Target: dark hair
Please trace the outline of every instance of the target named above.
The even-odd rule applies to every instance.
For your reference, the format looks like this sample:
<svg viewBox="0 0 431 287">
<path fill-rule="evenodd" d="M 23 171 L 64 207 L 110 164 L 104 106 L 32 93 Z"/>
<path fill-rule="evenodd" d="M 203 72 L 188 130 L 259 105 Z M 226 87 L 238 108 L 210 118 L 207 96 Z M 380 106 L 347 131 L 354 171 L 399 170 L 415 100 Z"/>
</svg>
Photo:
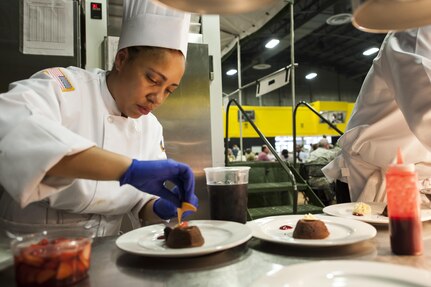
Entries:
<svg viewBox="0 0 431 287">
<path fill-rule="evenodd" d="M 151 53 L 153 57 L 158 57 L 162 56 L 165 52 L 176 52 L 181 53 L 181 51 L 173 49 L 159 47 L 145 46 L 132 46 L 125 48 L 128 50 L 129 56 L 128 60 L 132 61 L 138 57 L 141 52 L 147 53 Z"/>
<path fill-rule="evenodd" d="M 158 59 L 162 57 L 163 57 L 166 52 L 177 53 L 183 53 L 179 50 L 159 47 L 147 46 L 133 46 L 129 47 L 123 48 L 128 50 L 128 56 L 127 61 L 129 62 L 133 62 L 141 53 L 150 54 L 154 60 L 154 58 Z M 115 67 L 115 63 L 116 59 L 114 59 L 114 63 L 113 63 L 112 67 Z"/>
</svg>

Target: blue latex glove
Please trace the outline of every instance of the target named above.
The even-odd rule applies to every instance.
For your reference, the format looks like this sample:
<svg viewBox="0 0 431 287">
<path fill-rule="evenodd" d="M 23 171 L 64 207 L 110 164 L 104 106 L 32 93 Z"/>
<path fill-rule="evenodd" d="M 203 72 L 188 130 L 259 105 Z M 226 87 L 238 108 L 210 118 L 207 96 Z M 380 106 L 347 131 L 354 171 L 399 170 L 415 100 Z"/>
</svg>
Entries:
<svg viewBox="0 0 431 287">
<path fill-rule="evenodd" d="M 167 219 L 176 218 L 177 216 L 177 208 L 174 204 L 169 201 L 162 198 L 158 198 L 154 203 L 153 206 L 153 210 L 156 215 L 163 219 Z M 196 207 L 198 207 L 198 199 L 194 194 L 190 203 L 194 205 Z M 182 218 L 183 219 L 192 213 L 194 213 L 191 211 L 187 211 L 183 213 Z M 176 193 L 179 190 L 175 187 L 172 192 Z"/>
<path fill-rule="evenodd" d="M 188 202 L 194 205 L 193 200 L 197 203 L 197 199 L 194 193 L 195 185 L 194 175 L 189 165 L 171 160 L 139 161 L 134 159 L 129 167 L 120 179 L 120 185 L 129 184 L 143 191 L 160 197 L 169 201 L 177 207 L 181 207 L 181 202 Z M 165 182 L 169 181 L 177 186 L 172 191 L 165 187 Z"/>
</svg>

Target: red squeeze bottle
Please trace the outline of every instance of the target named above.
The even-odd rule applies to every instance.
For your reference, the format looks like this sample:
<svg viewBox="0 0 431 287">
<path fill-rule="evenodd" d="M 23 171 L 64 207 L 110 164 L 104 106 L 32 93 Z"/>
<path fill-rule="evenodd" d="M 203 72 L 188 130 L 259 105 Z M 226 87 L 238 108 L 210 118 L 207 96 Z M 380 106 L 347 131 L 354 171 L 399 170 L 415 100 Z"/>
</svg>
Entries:
<svg viewBox="0 0 431 287">
<path fill-rule="evenodd" d="M 413 164 L 404 164 L 400 148 L 398 150 L 396 164 L 390 165 L 386 173 L 386 186 L 388 209 L 390 237 L 392 252 L 399 255 L 421 255 L 423 251 L 422 226 L 420 218 L 420 207 L 418 201 L 418 195 L 419 193 L 417 184 L 418 178 Z"/>
</svg>

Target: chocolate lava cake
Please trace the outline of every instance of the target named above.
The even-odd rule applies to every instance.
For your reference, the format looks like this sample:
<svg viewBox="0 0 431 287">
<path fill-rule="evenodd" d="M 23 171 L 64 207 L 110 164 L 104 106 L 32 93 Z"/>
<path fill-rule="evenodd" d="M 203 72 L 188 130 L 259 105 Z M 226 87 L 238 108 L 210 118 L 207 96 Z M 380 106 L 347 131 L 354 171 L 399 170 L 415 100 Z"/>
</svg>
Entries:
<svg viewBox="0 0 431 287">
<path fill-rule="evenodd" d="M 318 219 L 300 219 L 297 223 L 294 230 L 293 234 L 293 238 L 300 239 L 323 239 L 329 236 L 329 232 L 324 222 Z"/>
<path fill-rule="evenodd" d="M 196 226 L 176 226 L 175 228 L 167 227 L 164 230 L 166 245 L 170 248 L 181 248 L 198 247 L 204 245 L 204 239 L 198 227 Z"/>
</svg>

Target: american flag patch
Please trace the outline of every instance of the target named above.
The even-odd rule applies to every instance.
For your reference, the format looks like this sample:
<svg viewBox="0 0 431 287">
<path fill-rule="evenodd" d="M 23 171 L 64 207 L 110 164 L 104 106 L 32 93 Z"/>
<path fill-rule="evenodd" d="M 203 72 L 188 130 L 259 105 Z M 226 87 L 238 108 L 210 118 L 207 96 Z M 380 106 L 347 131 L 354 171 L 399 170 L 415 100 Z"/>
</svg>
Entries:
<svg viewBox="0 0 431 287">
<path fill-rule="evenodd" d="M 56 80 L 60 86 L 62 91 L 64 92 L 73 91 L 75 90 L 71 83 L 70 82 L 60 69 L 61 68 L 52 68 L 45 70 L 45 74 L 46 73 Z"/>
</svg>

